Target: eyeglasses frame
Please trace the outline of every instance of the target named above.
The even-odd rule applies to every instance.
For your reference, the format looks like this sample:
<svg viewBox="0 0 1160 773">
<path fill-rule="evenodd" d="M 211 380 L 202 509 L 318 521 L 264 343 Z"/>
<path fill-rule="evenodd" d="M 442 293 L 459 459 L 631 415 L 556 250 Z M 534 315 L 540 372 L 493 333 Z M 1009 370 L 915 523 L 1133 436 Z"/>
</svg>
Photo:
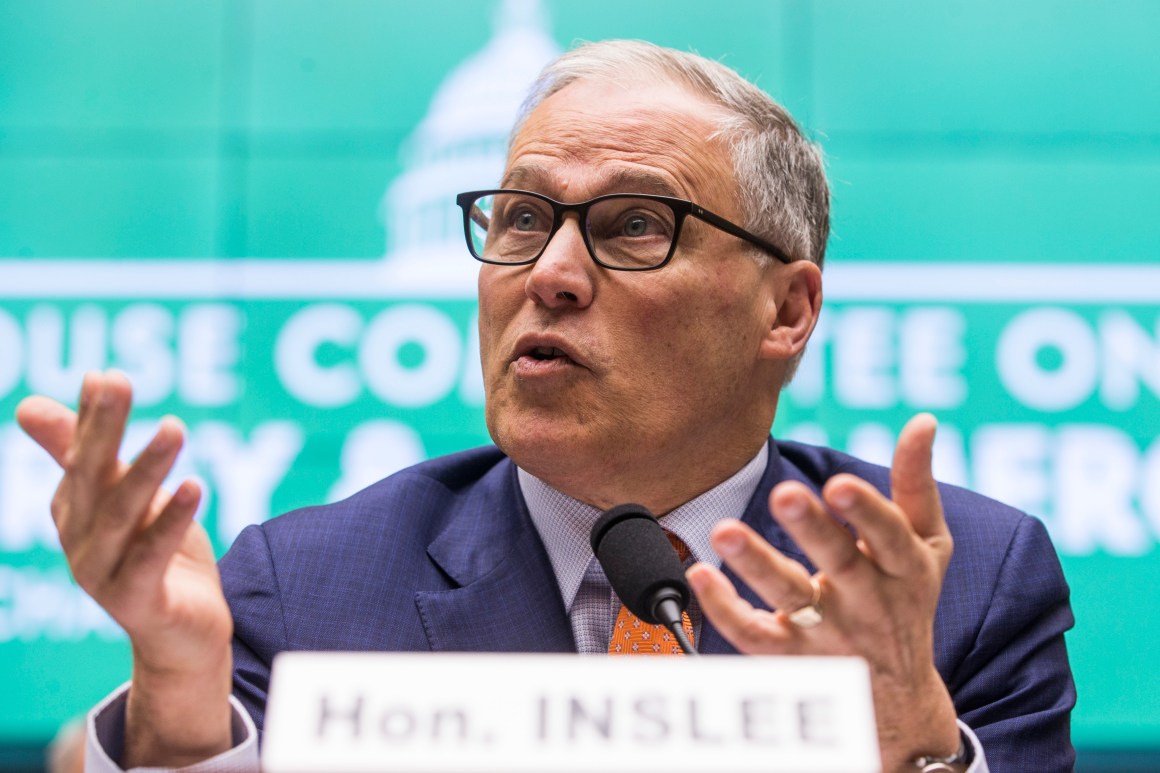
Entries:
<svg viewBox="0 0 1160 773">
<path fill-rule="evenodd" d="M 660 195 L 637 193 L 615 193 L 598 196 L 585 201 L 569 204 L 557 201 L 543 194 L 519 189 L 489 189 L 461 193 L 456 196 L 456 202 L 463 212 L 464 234 L 470 253 L 476 259 L 487 264 L 511 266 L 532 264 L 541 257 L 564 222 L 564 215 L 570 212 L 577 212 L 582 238 L 593 261 L 604 268 L 623 271 L 649 271 L 663 268 L 675 254 L 684 221 L 690 215 L 724 232 L 748 242 L 773 256 L 786 265 L 793 259 L 775 245 L 689 200 Z M 646 267 L 628 267 L 611 265 L 602 261 L 597 255 L 586 224 L 589 209 L 597 203 L 618 198 L 634 198 L 655 201 L 668 205 L 675 214 L 674 231 L 668 253 L 660 263 Z M 518 194 L 532 197 L 548 203 L 553 208 L 553 223 L 543 247 L 535 256 L 521 261 L 500 261 L 487 259 L 476 253 L 471 234 L 471 207 L 480 197 L 499 194 Z"/>
</svg>

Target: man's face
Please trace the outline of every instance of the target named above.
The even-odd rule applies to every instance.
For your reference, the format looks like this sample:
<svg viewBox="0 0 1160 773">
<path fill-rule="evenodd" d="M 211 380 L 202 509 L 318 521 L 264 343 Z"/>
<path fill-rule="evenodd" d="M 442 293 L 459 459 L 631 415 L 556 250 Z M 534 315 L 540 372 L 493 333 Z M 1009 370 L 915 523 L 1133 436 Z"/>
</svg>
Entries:
<svg viewBox="0 0 1160 773">
<path fill-rule="evenodd" d="M 643 493 L 642 485 L 674 490 L 692 486 L 703 469 L 719 483 L 718 465 L 729 475 L 755 453 L 772 420 L 771 363 L 760 355 L 761 343 L 775 317 L 774 268 L 758 265 L 741 241 L 690 217 L 685 222 L 675 255 L 667 266 L 655 271 L 627 272 L 600 268 L 588 255 L 575 214 L 569 214 L 537 263 L 523 266 L 483 265 L 479 277 L 481 346 L 488 426 L 494 440 L 517 464 L 571 495 L 603 507 Z M 713 139 L 715 107 L 679 87 L 665 84 L 634 88 L 580 81 L 548 98 L 531 114 L 512 145 L 502 186 L 535 191 L 564 202 L 579 202 L 602 194 L 630 192 L 670 195 L 690 200 L 739 223 L 729 152 Z"/>
</svg>

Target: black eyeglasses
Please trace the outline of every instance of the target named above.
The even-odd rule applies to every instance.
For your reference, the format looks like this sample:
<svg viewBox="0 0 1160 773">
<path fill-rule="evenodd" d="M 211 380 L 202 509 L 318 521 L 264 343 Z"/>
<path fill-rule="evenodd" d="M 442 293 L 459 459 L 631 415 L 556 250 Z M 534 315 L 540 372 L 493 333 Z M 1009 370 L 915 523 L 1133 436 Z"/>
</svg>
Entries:
<svg viewBox="0 0 1160 773">
<path fill-rule="evenodd" d="M 653 270 L 663 266 L 673 257 L 684 220 L 690 215 L 760 248 L 786 264 L 792 261 L 780 248 L 690 201 L 666 196 L 625 193 L 610 194 L 573 204 L 562 203 L 540 194 L 526 191 L 498 189 L 460 193 L 455 200 L 463 212 L 465 237 L 472 256 L 485 263 L 508 265 L 529 264 L 538 259 L 561 226 L 566 212 L 577 212 L 584 241 L 595 263 L 610 269 L 633 271 Z"/>
</svg>

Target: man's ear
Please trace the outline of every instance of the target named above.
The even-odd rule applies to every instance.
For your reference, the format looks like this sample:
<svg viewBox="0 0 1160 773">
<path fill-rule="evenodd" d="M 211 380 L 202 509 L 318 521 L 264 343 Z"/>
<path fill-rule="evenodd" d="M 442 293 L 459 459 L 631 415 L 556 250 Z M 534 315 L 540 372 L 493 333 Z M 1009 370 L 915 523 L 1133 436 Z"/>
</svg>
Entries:
<svg viewBox="0 0 1160 773">
<path fill-rule="evenodd" d="M 796 261 L 789 264 L 771 267 L 772 292 L 769 313 L 769 326 L 760 348 L 760 355 L 766 359 L 787 361 L 798 355 L 804 348 L 815 327 L 820 312 L 822 300 L 822 280 L 820 267 L 809 261 Z"/>
</svg>

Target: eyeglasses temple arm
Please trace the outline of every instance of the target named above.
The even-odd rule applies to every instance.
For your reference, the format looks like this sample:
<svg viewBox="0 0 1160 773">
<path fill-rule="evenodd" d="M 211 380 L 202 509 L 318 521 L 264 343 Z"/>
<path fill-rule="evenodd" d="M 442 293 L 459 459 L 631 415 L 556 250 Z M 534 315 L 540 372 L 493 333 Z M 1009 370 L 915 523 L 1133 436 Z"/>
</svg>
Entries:
<svg viewBox="0 0 1160 773">
<path fill-rule="evenodd" d="M 785 264 L 792 262 L 791 258 L 777 246 L 743 229 L 720 216 L 694 204 L 691 210 L 692 215 L 729 234 L 749 242 L 768 252 Z"/>
</svg>

